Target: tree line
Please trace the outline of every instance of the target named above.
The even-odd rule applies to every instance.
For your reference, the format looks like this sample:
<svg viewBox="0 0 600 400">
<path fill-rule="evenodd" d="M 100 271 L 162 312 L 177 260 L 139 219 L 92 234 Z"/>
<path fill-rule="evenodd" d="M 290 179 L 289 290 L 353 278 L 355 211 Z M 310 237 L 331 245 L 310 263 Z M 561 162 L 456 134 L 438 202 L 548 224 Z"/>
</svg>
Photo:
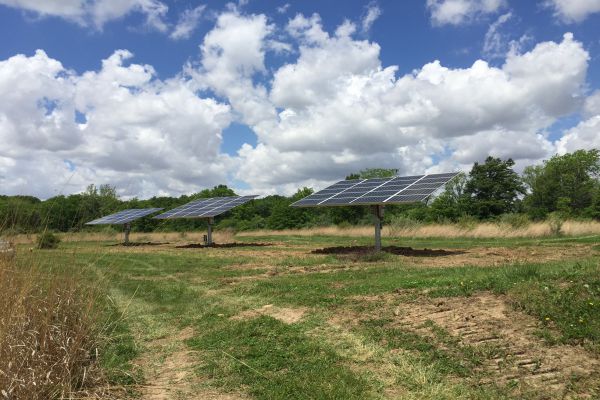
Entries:
<svg viewBox="0 0 600 400">
<path fill-rule="evenodd" d="M 385 222 L 403 218 L 426 223 L 445 222 L 458 222 L 465 218 L 485 221 L 516 217 L 529 220 L 542 220 L 549 217 L 589 219 L 600 220 L 600 151 L 593 149 L 553 156 L 539 165 L 526 167 L 521 175 L 514 172 L 514 160 L 489 157 L 482 163 L 474 163 L 469 173 L 461 173 L 445 187 L 442 192 L 427 203 L 404 204 L 386 206 Z M 105 215 L 129 208 L 161 207 L 167 209 L 177 207 L 195 199 L 237 195 L 232 189 L 222 185 L 193 194 L 176 197 L 154 197 L 143 200 L 136 199 L 120 200 L 115 188 L 109 185 L 89 185 L 83 193 L 57 196 L 44 200 L 29 196 L 0 196 L 0 232 L 31 233 L 45 229 L 61 232 L 106 229 L 101 227 L 86 227 L 85 223 Z M 292 196 L 271 195 L 240 206 L 217 218 L 217 228 L 230 228 L 236 230 L 275 229 L 293 229 L 307 227 L 336 225 L 343 226 L 372 224 L 371 214 L 368 206 L 303 208 L 290 208 L 290 204 L 312 193 L 312 188 L 301 188 Z M 189 231 L 205 229 L 206 221 L 194 219 L 157 220 L 147 217 L 134 222 L 133 229 L 139 231 Z M 385 177 L 394 176 L 399 171 L 391 169 L 368 169 L 348 175 L 346 179 Z"/>
</svg>

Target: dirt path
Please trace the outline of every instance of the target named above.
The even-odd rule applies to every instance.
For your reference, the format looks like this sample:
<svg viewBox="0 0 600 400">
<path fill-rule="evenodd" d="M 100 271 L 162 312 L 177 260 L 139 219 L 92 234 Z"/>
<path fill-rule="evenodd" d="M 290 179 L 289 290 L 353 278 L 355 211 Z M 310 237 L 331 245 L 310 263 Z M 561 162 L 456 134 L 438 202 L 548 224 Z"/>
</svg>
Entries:
<svg viewBox="0 0 600 400">
<path fill-rule="evenodd" d="M 147 350 L 142 357 L 138 359 L 137 364 L 144 370 L 146 384 L 139 387 L 141 399 L 148 400 L 232 400 L 247 399 L 240 394 L 222 393 L 207 387 L 194 373 L 194 368 L 199 362 L 200 353 L 188 349 L 184 341 L 192 337 L 194 333 L 193 328 L 189 327 L 182 330 L 178 334 L 149 342 Z"/>
</svg>

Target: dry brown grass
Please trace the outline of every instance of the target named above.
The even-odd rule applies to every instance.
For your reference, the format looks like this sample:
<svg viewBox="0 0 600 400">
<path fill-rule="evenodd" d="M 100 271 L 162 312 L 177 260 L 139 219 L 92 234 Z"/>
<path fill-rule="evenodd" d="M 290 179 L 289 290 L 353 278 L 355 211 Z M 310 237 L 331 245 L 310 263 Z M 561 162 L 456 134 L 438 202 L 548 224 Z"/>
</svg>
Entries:
<svg viewBox="0 0 600 400">
<path fill-rule="evenodd" d="M 182 242 L 201 243 L 203 239 L 204 232 L 153 232 L 149 233 L 141 232 L 130 233 L 130 242 L 161 242 L 178 243 Z M 77 233 L 56 233 L 62 242 L 99 241 L 121 241 L 125 238 L 122 233 L 106 232 L 81 232 Z M 220 230 L 213 233 L 213 240 L 217 243 L 230 243 L 234 242 L 235 233 L 230 230 Z M 35 243 L 37 239 L 38 234 L 21 234 L 11 237 L 11 241 L 16 244 L 31 245 Z"/>
<path fill-rule="evenodd" d="M 0 399 L 50 399 L 75 398 L 90 395 L 89 388 L 98 387 L 102 380 L 100 371 L 95 362 L 100 331 L 95 308 L 97 298 L 87 285 L 83 286 L 81 281 L 71 275 L 42 271 L 33 265 L 25 267 L 17 266 L 13 260 L 0 259 Z"/>
<path fill-rule="evenodd" d="M 481 238 L 508 238 L 531 237 L 545 237 L 553 235 L 548 222 L 539 222 L 531 223 L 523 227 L 516 228 L 506 224 L 486 222 L 468 226 L 463 226 L 456 224 L 424 224 L 403 228 L 383 226 L 383 235 L 389 237 L 400 237 Z M 295 235 L 302 236 L 315 236 L 319 235 L 330 236 L 370 237 L 373 235 L 373 227 L 365 226 L 342 228 L 335 226 L 313 228 L 280 230 L 261 230 L 237 233 L 238 236 L 246 237 Z M 130 241 L 137 242 L 201 243 L 205 232 L 135 232 L 130 235 Z M 118 241 L 123 240 L 123 234 L 112 232 L 81 232 L 79 233 L 60 233 L 56 235 L 64 242 L 95 241 Z M 565 236 L 600 235 L 600 222 L 592 221 L 565 221 L 560 232 Z M 213 232 L 213 240 L 217 243 L 230 243 L 235 242 L 235 233 L 230 230 L 220 230 Z M 11 241 L 17 244 L 34 244 L 37 238 L 37 234 L 22 234 L 11 237 Z"/>
<path fill-rule="evenodd" d="M 509 225 L 492 223 L 479 223 L 472 227 L 464 227 L 454 224 L 425 224 L 403 229 L 386 227 L 383 228 L 383 234 L 389 237 L 431 237 L 454 238 L 462 237 L 479 238 L 512 237 L 543 237 L 553 235 L 548 222 L 536 222 L 520 228 L 515 228 Z M 311 236 L 319 235 L 338 236 L 369 237 L 373 235 L 373 228 L 368 226 L 344 228 L 332 226 L 306 229 L 273 231 L 269 230 L 263 230 L 239 233 L 240 236 L 266 236 L 279 235 L 284 236 L 288 235 Z M 562 227 L 562 234 L 569 236 L 590 235 L 600 234 L 600 223 L 593 221 L 586 222 L 578 221 L 566 221 Z"/>
</svg>

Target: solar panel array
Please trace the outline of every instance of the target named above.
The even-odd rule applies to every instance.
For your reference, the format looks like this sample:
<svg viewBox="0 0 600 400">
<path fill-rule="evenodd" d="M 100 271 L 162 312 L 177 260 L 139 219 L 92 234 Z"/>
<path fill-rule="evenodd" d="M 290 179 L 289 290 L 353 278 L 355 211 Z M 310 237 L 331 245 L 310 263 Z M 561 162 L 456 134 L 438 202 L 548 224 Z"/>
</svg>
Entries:
<svg viewBox="0 0 600 400">
<path fill-rule="evenodd" d="M 362 205 L 391 204 L 424 201 L 458 174 L 458 172 L 426 175 L 369 179 L 346 180 L 338 182 L 333 185 L 293 203 L 293 207 L 300 207 Z"/>
<path fill-rule="evenodd" d="M 86 225 L 92 225 L 115 224 L 125 224 L 131 222 L 140 218 L 154 213 L 163 209 L 161 208 L 148 208 L 144 209 L 129 209 L 118 212 L 92 221 L 87 223 Z"/>
<path fill-rule="evenodd" d="M 196 200 L 176 208 L 154 217 L 156 219 L 194 218 L 208 218 L 216 216 L 245 203 L 253 199 L 258 196 L 235 196 L 233 197 L 222 197 L 202 199 Z"/>
</svg>

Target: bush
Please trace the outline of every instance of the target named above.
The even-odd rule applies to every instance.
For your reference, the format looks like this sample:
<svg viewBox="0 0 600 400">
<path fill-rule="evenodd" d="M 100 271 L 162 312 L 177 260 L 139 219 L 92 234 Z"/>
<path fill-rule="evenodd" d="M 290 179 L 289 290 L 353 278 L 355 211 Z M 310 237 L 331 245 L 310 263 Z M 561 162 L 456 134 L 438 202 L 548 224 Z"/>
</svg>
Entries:
<svg viewBox="0 0 600 400">
<path fill-rule="evenodd" d="M 515 229 L 527 227 L 531 223 L 527 215 L 523 214 L 511 213 L 503 214 L 499 216 L 497 220 L 499 224 L 510 226 L 511 228 Z"/>
<path fill-rule="evenodd" d="M 547 220 L 549 225 L 551 234 L 557 236 L 561 235 L 562 231 L 562 227 L 564 222 L 564 218 L 561 214 L 557 212 L 552 212 L 554 213 L 550 213 Z"/>
<path fill-rule="evenodd" d="M 54 234 L 50 232 L 45 232 L 41 234 L 40 234 L 37 239 L 37 245 L 38 249 L 55 249 L 57 248 L 59 243 L 60 243 L 60 238 Z"/>
<path fill-rule="evenodd" d="M 457 221 L 457 225 L 462 228 L 468 230 L 473 230 L 479 224 L 479 220 L 475 217 L 471 215 L 462 215 Z"/>
</svg>

